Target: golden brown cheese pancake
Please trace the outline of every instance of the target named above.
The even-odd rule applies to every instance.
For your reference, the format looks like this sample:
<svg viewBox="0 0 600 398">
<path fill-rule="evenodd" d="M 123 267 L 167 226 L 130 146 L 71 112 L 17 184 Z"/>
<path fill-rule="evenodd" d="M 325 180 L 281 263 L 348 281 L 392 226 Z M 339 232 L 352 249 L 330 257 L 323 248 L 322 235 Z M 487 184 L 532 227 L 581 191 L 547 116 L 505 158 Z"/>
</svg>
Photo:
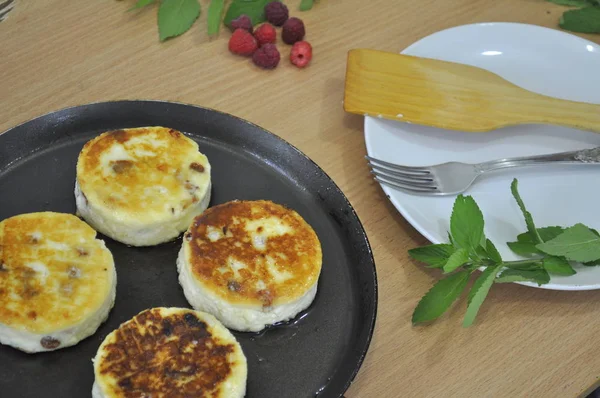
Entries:
<svg viewBox="0 0 600 398">
<path fill-rule="evenodd" d="M 49 212 L 42 212 L 15 216 L 0 222 L 0 343 L 12 346 L 26 352 L 49 351 L 70 346 L 91 335 L 106 318 L 114 303 L 116 287 L 116 274 L 112 255 L 101 240 L 96 240 L 96 231 L 74 215 Z"/>
<path fill-rule="evenodd" d="M 93 228 L 116 240 L 133 246 L 150 246 L 171 240 L 187 229 L 193 218 L 207 208 L 210 199 L 211 181 L 211 168 L 208 160 L 199 150 L 198 144 L 178 131 L 162 127 L 142 127 L 106 132 L 86 143 L 78 157 L 75 193 L 78 212 Z"/>
<path fill-rule="evenodd" d="M 247 363 L 243 351 L 233 335 L 210 314 L 182 308 L 153 308 L 140 313 L 108 335 L 100 347 L 94 360 L 95 381 L 92 392 L 93 398 L 127 398 L 131 397 L 178 398 L 239 398 L 245 396 L 247 373 Z"/>
<path fill-rule="evenodd" d="M 309 224 L 295 211 L 269 201 L 260 200 L 256 201 L 234 201 L 210 208 L 196 218 L 184 236 L 183 243 L 178 259 L 179 280 L 188 301 L 194 308 L 211 313 L 228 327 L 239 331 L 260 331 L 267 325 L 290 319 L 310 305 L 315 297 L 322 264 L 322 251 L 318 237 Z"/>
</svg>

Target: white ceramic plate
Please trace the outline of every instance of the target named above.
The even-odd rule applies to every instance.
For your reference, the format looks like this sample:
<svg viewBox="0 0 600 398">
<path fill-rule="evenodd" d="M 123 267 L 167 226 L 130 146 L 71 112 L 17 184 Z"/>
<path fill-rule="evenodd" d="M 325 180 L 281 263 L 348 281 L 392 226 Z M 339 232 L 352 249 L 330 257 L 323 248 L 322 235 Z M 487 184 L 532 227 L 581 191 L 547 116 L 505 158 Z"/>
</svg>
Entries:
<svg viewBox="0 0 600 398">
<path fill-rule="evenodd" d="M 458 27 L 438 32 L 419 41 L 402 52 L 406 54 L 468 64 L 487 69 L 524 88 L 543 94 L 570 100 L 600 103 L 599 69 L 600 61 L 600 46 L 567 33 L 531 25 L 508 23 L 486 23 Z M 472 195 L 482 210 L 486 223 L 485 232 L 506 259 L 517 259 L 504 243 L 516 240 L 516 235 L 526 230 L 522 216 L 510 193 L 510 183 L 513 178 L 518 178 L 520 192 L 538 227 L 553 225 L 570 226 L 579 222 L 600 230 L 600 166 L 542 166 L 501 171 L 478 180 L 465 194 Z M 600 146 L 600 135 L 561 127 L 532 125 L 507 128 L 488 133 L 479 134 L 451 131 L 374 118 L 365 117 L 365 136 L 367 151 L 370 156 L 404 165 L 430 165 L 448 161 L 479 162 L 506 157 L 542 154 Z M 452 205 L 455 197 L 435 197 L 415 196 L 381 185 L 393 204 L 418 231 L 434 243 L 446 242 Z M 542 288 L 564 290 L 581 290 L 600 289 L 600 267 L 582 267 L 577 267 L 577 274 L 569 277 L 554 277 Z"/>
</svg>

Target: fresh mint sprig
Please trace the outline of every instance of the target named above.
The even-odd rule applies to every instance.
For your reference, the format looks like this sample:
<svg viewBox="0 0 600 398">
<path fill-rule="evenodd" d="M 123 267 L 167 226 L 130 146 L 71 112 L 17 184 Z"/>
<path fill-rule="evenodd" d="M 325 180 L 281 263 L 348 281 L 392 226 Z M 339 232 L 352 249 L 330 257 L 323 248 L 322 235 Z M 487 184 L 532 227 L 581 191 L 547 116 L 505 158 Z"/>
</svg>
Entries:
<svg viewBox="0 0 600 398">
<path fill-rule="evenodd" d="M 483 268 L 468 293 L 466 314 L 462 325 L 468 327 L 473 323 L 479 310 L 494 283 L 531 282 L 541 285 L 549 283 L 551 274 L 556 275 L 568 276 L 576 273 L 570 262 L 581 262 L 585 265 L 600 265 L 600 236 L 597 231 L 582 224 L 577 224 L 568 228 L 556 226 L 537 228 L 531 214 L 526 208 L 518 190 L 518 182 L 515 178 L 511 185 L 511 191 L 524 217 L 527 232 L 518 235 L 516 241 L 507 243 L 509 248 L 526 259 L 515 261 L 504 261 L 496 247 L 484 234 L 484 219 L 481 211 L 472 197 L 460 195 L 456 198 L 450 220 L 449 244 L 435 244 L 409 250 L 409 256 L 426 264 L 430 267 L 442 269 L 448 276 L 436 283 L 422 298 L 415 309 L 412 319 L 413 324 L 433 321 L 442 315 L 461 296 L 473 274 L 477 269 Z"/>
<path fill-rule="evenodd" d="M 559 26 L 563 29 L 580 33 L 600 33 L 600 0 L 547 0 L 553 3 L 564 6 L 578 7 L 564 12 L 559 21 Z"/>
<path fill-rule="evenodd" d="M 313 7 L 314 3 L 314 0 L 301 0 L 301 2 L 299 6 L 299 10 L 301 11 L 305 11 L 309 10 Z"/>
<path fill-rule="evenodd" d="M 188 30 L 193 24 L 199 16 L 201 11 L 200 6 L 197 0 L 162 0 L 158 12 L 158 17 L 159 37 L 161 41 L 180 35 Z"/>
<path fill-rule="evenodd" d="M 182 34 L 189 30 L 199 16 L 201 11 L 199 0 L 137 0 L 135 4 L 129 11 L 137 10 L 159 2 L 158 17 L 159 40 L 163 41 Z M 264 7 L 269 3 L 282 0 L 233 0 L 226 2 L 230 4 L 224 14 L 226 0 L 211 0 L 208 7 L 207 24 L 207 31 L 209 36 L 214 36 L 218 34 L 221 23 L 228 25 L 235 19 L 244 14 L 250 17 L 252 24 L 256 25 L 265 21 Z M 302 0 L 299 6 L 299 11 L 307 11 L 313 7 L 315 0 Z"/>
<path fill-rule="evenodd" d="M 211 36 L 218 34 L 222 18 L 223 11 L 225 4 L 225 0 L 211 0 L 208 10 L 207 22 L 208 28 L 208 35 Z"/>
<path fill-rule="evenodd" d="M 225 15 L 224 22 L 225 25 L 229 25 L 233 20 L 244 14 L 250 17 L 253 26 L 266 21 L 264 9 L 267 4 L 276 0 L 233 0 L 230 5 Z"/>
</svg>

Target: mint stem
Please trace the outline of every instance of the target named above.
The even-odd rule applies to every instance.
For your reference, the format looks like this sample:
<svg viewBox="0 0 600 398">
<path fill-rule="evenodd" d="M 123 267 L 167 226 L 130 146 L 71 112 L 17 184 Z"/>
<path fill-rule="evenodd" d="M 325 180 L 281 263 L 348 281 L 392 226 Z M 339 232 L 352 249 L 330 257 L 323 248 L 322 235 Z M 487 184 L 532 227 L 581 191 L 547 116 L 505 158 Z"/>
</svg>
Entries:
<svg viewBox="0 0 600 398">
<path fill-rule="evenodd" d="M 506 261 L 502 263 L 504 266 L 509 267 L 512 265 L 517 265 L 515 266 L 522 265 L 541 265 L 543 261 L 544 260 L 540 258 L 541 259 L 516 260 L 518 261 Z"/>
<path fill-rule="evenodd" d="M 505 261 L 501 263 L 502 267 L 508 268 L 519 269 L 527 268 L 529 266 L 535 266 L 543 269 L 543 258 L 537 259 L 532 259 L 512 261 Z M 463 267 L 471 272 L 480 267 L 489 267 L 499 265 L 495 262 L 490 260 L 484 260 L 478 263 L 474 262 L 464 263 Z"/>
</svg>

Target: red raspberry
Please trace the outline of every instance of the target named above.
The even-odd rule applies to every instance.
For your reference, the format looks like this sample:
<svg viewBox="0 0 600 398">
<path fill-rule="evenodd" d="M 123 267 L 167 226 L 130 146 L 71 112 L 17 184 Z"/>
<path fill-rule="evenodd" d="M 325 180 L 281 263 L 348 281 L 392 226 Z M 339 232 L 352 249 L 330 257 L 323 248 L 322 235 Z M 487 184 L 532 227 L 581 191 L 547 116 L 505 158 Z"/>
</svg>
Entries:
<svg viewBox="0 0 600 398">
<path fill-rule="evenodd" d="M 255 64 L 260 67 L 267 69 L 271 69 L 275 68 L 278 64 L 280 60 L 280 54 L 275 45 L 271 43 L 267 43 L 258 49 L 253 55 L 252 59 Z"/>
<path fill-rule="evenodd" d="M 269 3 L 265 7 L 265 14 L 267 21 L 276 26 L 281 26 L 285 23 L 289 16 L 289 12 L 287 6 L 279 1 L 274 1 Z"/>
<path fill-rule="evenodd" d="M 267 43 L 276 43 L 276 29 L 270 24 L 266 23 L 261 25 L 255 30 L 254 35 L 258 42 L 259 46 L 261 46 Z"/>
<path fill-rule="evenodd" d="M 231 21 L 229 26 L 232 31 L 234 31 L 237 29 L 242 29 L 247 31 L 251 33 L 253 32 L 253 27 L 252 22 L 249 16 L 242 14 L 237 18 Z"/>
<path fill-rule="evenodd" d="M 249 56 L 253 54 L 258 48 L 258 44 L 256 40 L 253 35 L 244 29 L 239 28 L 234 31 L 229 41 L 229 49 L 232 53 L 245 56 Z"/>
<path fill-rule="evenodd" d="M 293 44 L 303 39 L 305 35 L 305 28 L 303 22 L 299 19 L 294 17 L 289 19 L 284 23 L 282 31 L 282 37 L 283 41 L 287 44 Z"/>
<path fill-rule="evenodd" d="M 309 42 L 303 41 L 299 41 L 294 44 L 291 51 L 290 58 L 291 63 L 299 68 L 303 68 L 308 65 L 312 58 L 312 48 Z"/>
</svg>

